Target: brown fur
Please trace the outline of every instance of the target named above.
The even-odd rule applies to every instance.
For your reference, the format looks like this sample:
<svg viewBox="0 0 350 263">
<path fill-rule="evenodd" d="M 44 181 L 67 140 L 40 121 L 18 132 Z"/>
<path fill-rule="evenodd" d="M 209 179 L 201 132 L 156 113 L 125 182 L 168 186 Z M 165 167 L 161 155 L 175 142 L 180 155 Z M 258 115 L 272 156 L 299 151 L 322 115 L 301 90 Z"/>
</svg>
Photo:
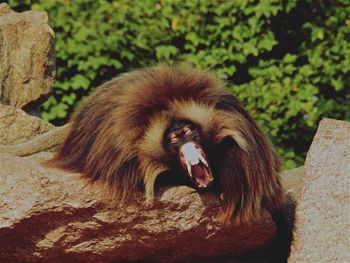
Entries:
<svg viewBox="0 0 350 263">
<path fill-rule="evenodd" d="M 235 142 L 225 149 L 225 154 L 216 164 L 223 194 L 223 207 L 222 218 L 227 221 L 233 218 L 235 222 L 246 222 L 260 219 L 265 210 L 271 211 L 279 207 L 284 196 L 278 176 L 280 169 L 279 161 L 265 136 L 252 119 L 241 107 L 230 93 L 224 89 L 224 83 L 207 72 L 188 68 L 160 66 L 133 71 L 122 75 L 100 86 L 84 105 L 74 114 L 71 121 L 70 132 L 51 163 L 58 167 L 81 173 L 94 180 L 103 182 L 114 191 L 117 200 L 122 200 L 143 187 L 147 198 L 152 199 L 155 180 L 159 174 L 169 170 L 169 157 L 163 145 L 164 133 L 173 117 L 189 120 L 198 125 L 204 140 L 213 146 L 223 143 L 225 139 L 230 138 Z"/>
</svg>

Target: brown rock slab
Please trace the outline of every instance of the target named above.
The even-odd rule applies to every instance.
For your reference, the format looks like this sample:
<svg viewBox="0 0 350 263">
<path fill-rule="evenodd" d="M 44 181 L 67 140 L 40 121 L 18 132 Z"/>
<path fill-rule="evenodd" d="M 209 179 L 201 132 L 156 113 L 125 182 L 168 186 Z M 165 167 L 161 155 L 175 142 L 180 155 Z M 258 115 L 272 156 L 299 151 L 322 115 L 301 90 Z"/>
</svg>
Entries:
<svg viewBox="0 0 350 263">
<path fill-rule="evenodd" d="M 349 262 L 350 256 L 350 222 L 349 218 L 350 212 L 349 192 L 350 180 L 350 123 L 342 121 L 328 119 L 324 119 L 320 123 L 319 127 L 308 154 L 305 165 L 305 176 L 303 189 L 300 200 L 297 205 L 294 237 L 291 254 L 288 262 L 292 263 L 309 262 Z"/>
<path fill-rule="evenodd" d="M 269 245 L 275 237 L 276 227 L 268 213 L 264 222 L 240 226 L 229 225 L 225 227 L 214 218 L 219 210 L 218 197 L 210 192 L 200 194 L 192 188 L 181 186 L 158 190 L 158 195 L 153 205 L 147 205 L 141 200 L 132 202 L 126 206 L 110 207 L 99 188 L 86 187 L 86 182 L 77 175 L 43 167 L 39 162 L 28 157 L 24 158 L 3 154 L 1 158 L 0 191 L 0 262 L 118 262 L 124 260 L 154 261 L 165 262 L 185 260 L 191 262 L 229 254 L 238 255 L 259 249 Z M 230 262 L 236 262 L 232 258 Z"/>
<path fill-rule="evenodd" d="M 37 117 L 26 114 L 23 110 L 10 106 L 0 104 L 0 145 L 8 145 L 20 143 L 30 140 L 38 135 L 48 131 L 54 128 L 53 125 Z"/>
<path fill-rule="evenodd" d="M 22 13 L 18 13 L 11 10 L 8 5 L 3 3 L 0 6 L 0 103 L 7 105 L 11 105 L 28 110 L 35 109 L 47 96 L 51 94 L 55 75 L 54 33 L 48 23 L 48 17 L 46 12 L 28 11 Z"/>
</svg>

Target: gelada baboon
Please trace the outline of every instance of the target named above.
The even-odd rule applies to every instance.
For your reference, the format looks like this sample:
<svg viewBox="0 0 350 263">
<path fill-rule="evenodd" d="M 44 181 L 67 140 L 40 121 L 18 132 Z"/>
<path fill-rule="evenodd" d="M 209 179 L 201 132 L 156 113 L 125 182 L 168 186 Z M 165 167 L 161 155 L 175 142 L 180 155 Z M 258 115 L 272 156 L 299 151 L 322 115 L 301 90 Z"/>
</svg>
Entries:
<svg viewBox="0 0 350 263">
<path fill-rule="evenodd" d="M 268 140 L 252 118 L 240 105 L 232 94 L 225 89 L 225 84 L 208 72 L 186 67 L 161 65 L 126 73 L 100 86 L 75 113 L 72 118 L 68 133 L 55 156 L 50 162 L 54 166 L 81 173 L 93 181 L 100 181 L 113 190 L 116 199 L 123 201 L 132 193 L 143 188 L 148 199 L 153 197 L 155 180 L 160 175 L 170 178 L 183 177 L 199 190 L 212 189 L 215 184 L 223 196 L 221 217 L 226 221 L 247 222 L 261 218 L 264 210 L 271 211 L 279 207 L 283 198 L 283 191 L 279 179 L 280 163 Z"/>
</svg>

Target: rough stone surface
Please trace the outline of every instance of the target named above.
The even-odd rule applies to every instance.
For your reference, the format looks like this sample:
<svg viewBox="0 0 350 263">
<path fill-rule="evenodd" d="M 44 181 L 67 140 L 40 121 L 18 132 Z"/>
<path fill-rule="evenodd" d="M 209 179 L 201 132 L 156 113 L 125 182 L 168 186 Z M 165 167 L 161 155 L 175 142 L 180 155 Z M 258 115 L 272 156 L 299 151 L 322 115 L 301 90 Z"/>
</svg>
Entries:
<svg viewBox="0 0 350 263">
<path fill-rule="evenodd" d="M 287 195 L 296 202 L 298 201 L 301 195 L 302 188 L 303 184 L 303 180 L 305 176 L 305 169 L 303 165 L 302 167 L 296 168 L 291 170 L 285 171 L 281 174 L 281 182 Z"/>
<path fill-rule="evenodd" d="M 349 262 L 350 256 L 350 204 L 349 200 L 350 186 L 350 123 L 336 120 L 324 119 L 321 122 L 308 154 L 305 165 L 306 172 L 302 194 L 296 210 L 296 218 L 294 238 L 291 254 L 288 263 L 311 262 Z"/>
<path fill-rule="evenodd" d="M 54 32 L 48 24 L 48 17 L 46 12 L 28 11 L 21 13 L 14 12 L 4 3 L 0 5 L 0 101 L 2 104 L 11 105 L 28 110 L 33 110 L 51 93 L 55 74 Z"/>
<path fill-rule="evenodd" d="M 10 7 L 10 6 L 4 3 L 3 3 L 1 4 L 0 5 L 0 15 L 8 14 L 9 13 L 13 12 Z"/>
<path fill-rule="evenodd" d="M 86 187 L 86 182 L 76 174 L 70 174 L 44 167 L 38 161 L 28 157 L 24 158 L 3 154 L 1 158 L 1 171 L 0 184 L 1 188 L 0 209 L 0 262 L 108 262 L 126 260 L 151 260 L 167 262 L 176 260 L 197 261 L 201 258 L 209 258 L 220 255 L 231 254 L 240 254 L 261 248 L 271 243 L 276 233 L 275 225 L 268 213 L 264 222 L 242 226 L 223 226 L 214 219 L 219 210 L 218 197 L 210 193 L 200 194 L 193 189 L 183 186 L 161 189 L 156 200 L 152 206 L 146 206 L 142 201 L 134 202 L 127 206 L 116 208 L 107 207 L 105 199 L 97 188 Z"/>
<path fill-rule="evenodd" d="M 38 135 L 48 131 L 55 127 L 51 124 L 37 117 L 31 116 L 27 114 L 22 110 L 14 107 L 0 104 L 0 145 L 8 145 L 20 143 L 30 140 Z"/>
</svg>

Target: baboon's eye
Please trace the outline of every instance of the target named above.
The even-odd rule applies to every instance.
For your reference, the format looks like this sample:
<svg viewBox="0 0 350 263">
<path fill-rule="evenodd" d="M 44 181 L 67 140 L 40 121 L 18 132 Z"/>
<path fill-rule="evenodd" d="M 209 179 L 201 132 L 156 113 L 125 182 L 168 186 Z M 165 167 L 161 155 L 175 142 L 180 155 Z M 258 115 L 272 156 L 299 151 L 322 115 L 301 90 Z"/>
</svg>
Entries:
<svg viewBox="0 0 350 263">
<path fill-rule="evenodd" d="M 176 143 L 178 140 L 178 138 L 176 134 L 175 133 L 171 133 L 169 137 L 169 142 L 172 143 Z"/>
<path fill-rule="evenodd" d="M 185 135 L 187 135 L 191 133 L 192 131 L 191 127 L 187 126 L 186 125 L 183 129 L 184 136 Z"/>
</svg>

